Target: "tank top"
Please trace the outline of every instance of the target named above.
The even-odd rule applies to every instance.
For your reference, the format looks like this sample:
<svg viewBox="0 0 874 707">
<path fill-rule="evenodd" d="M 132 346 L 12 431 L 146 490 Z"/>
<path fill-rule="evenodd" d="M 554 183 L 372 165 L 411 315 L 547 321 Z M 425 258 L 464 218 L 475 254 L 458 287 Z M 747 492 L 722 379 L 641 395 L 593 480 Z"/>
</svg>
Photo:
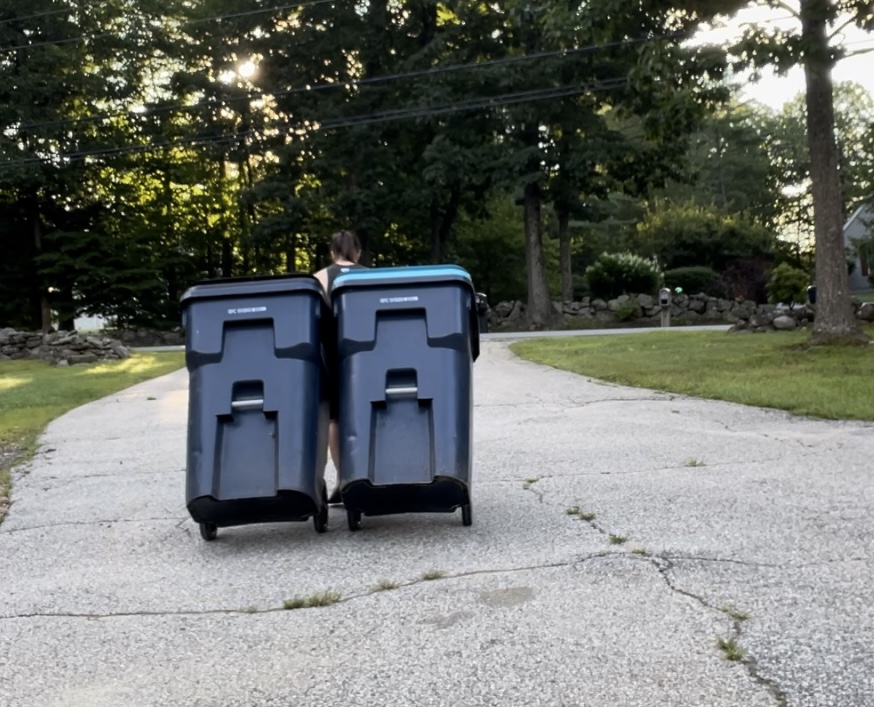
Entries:
<svg viewBox="0 0 874 707">
<path fill-rule="evenodd" d="M 343 264 L 343 265 L 335 263 L 327 267 L 327 285 L 328 283 L 327 293 L 330 297 L 336 278 L 354 269 L 366 269 L 366 266 L 358 264 Z"/>
</svg>

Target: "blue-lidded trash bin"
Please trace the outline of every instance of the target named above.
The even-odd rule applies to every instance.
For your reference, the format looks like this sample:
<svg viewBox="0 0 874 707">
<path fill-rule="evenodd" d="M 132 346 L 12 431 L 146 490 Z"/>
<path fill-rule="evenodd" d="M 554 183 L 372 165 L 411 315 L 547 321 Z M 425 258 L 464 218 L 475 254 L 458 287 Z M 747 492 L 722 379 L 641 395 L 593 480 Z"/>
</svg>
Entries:
<svg viewBox="0 0 874 707">
<path fill-rule="evenodd" d="M 413 266 L 352 271 L 337 278 L 332 291 L 332 303 L 337 324 L 337 370 L 339 391 L 340 487 L 350 529 L 357 530 L 363 515 L 371 516 L 418 512 L 453 512 L 461 507 L 464 526 L 472 523 L 470 487 L 472 464 L 472 366 L 479 354 L 479 344 L 476 297 L 469 274 L 458 266 Z"/>
<path fill-rule="evenodd" d="M 199 283 L 187 290 L 181 299 L 186 342 L 186 363 L 189 374 L 187 473 L 187 508 L 205 540 L 214 540 L 219 527 L 313 519 L 318 533 L 327 528 L 327 494 L 324 478 L 331 389 L 328 374 L 332 363 L 335 328 L 329 305 L 319 282 L 309 274 L 266 277 L 230 278 Z"/>
</svg>

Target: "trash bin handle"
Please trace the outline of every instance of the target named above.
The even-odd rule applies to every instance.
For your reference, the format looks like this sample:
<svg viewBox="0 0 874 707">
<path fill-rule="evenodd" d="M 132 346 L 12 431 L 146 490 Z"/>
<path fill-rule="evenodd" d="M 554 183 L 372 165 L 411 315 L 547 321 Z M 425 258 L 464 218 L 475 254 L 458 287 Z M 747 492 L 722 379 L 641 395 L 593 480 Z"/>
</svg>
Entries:
<svg viewBox="0 0 874 707">
<path fill-rule="evenodd" d="M 264 403 L 263 397 L 258 399 L 254 399 L 238 400 L 232 401 L 231 405 L 232 409 L 246 409 L 263 407 Z"/>
<path fill-rule="evenodd" d="M 418 386 L 406 386 L 404 387 L 389 387 L 385 389 L 385 396 L 402 395 L 414 395 L 418 393 Z"/>
</svg>

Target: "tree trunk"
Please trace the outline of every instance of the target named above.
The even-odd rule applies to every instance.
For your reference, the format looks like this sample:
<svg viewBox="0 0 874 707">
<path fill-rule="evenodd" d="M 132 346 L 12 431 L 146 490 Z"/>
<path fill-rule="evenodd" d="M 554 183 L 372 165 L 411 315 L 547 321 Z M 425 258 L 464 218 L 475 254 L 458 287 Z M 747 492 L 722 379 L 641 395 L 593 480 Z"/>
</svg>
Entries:
<svg viewBox="0 0 874 707">
<path fill-rule="evenodd" d="M 431 208 L 431 256 L 433 264 L 441 264 L 445 262 L 447 245 L 458 213 L 461 196 L 461 185 L 456 183 L 451 187 L 449 201 L 445 208 L 441 210 L 436 196 L 432 197 Z"/>
<path fill-rule="evenodd" d="M 561 291 L 563 302 L 569 302 L 573 300 L 573 285 L 571 255 L 571 245 L 569 223 L 570 215 L 567 209 L 556 209 L 558 221 L 558 227 L 560 250 Z"/>
<path fill-rule="evenodd" d="M 41 331 L 45 334 L 51 330 L 52 324 L 52 316 L 47 289 L 42 277 L 37 275 L 38 283 L 40 314 L 40 321 Z M 42 235 L 42 226 L 37 199 L 35 195 L 30 201 L 29 212 L 29 217 L 31 221 L 33 242 L 35 252 L 38 257 L 43 252 Z"/>
<path fill-rule="evenodd" d="M 524 211 L 525 243 L 528 287 L 527 318 L 530 325 L 537 329 L 547 328 L 556 321 L 556 313 L 550 298 L 546 278 L 542 239 L 541 206 L 541 196 L 539 186 L 535 183 L 531 182 L 525 185 L 524 196 Z"/>
<path fill-rule="evenodd" d="M 801 17 L 805 44 L 809 48 L 805 56 L 807 127 L 814 212 L 817 300 L 811 344 L 826 344 L 847 341 L 868 341 L 854 315 L 849 296 L 848 279 L 843 232 L 841 191 L 834 131 L 834 110 L 831 71 L 832 60 L 829 54 L 824 0 L 804 0 L 801 4 Z"/>
<path fill-rule="evenodd" d="M 296 233 L 292 233 L 286 237 L 285 246 L 286 272 L 291 273 L 296 271 L 297 242 Z"/>
</svg>

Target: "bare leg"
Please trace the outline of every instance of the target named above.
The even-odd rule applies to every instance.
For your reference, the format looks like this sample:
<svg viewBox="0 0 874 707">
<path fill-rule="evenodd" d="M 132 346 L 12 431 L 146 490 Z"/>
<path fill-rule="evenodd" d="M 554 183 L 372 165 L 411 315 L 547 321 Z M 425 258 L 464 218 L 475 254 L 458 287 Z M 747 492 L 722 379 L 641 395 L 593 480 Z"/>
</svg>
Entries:
<svg viewBox="0 0 874 707">
<path fill-rule="evenodd" d="M 328 440 L 328 445 L 331 458 L 337 473 L 337 479 L 335 489 L 330 495 L 329 503 L 340 503 L 339 490 L 340 490 L 339 477 L 339 430 L 337 422 L 332 420 L 329 425 Z"/>
</svg>

